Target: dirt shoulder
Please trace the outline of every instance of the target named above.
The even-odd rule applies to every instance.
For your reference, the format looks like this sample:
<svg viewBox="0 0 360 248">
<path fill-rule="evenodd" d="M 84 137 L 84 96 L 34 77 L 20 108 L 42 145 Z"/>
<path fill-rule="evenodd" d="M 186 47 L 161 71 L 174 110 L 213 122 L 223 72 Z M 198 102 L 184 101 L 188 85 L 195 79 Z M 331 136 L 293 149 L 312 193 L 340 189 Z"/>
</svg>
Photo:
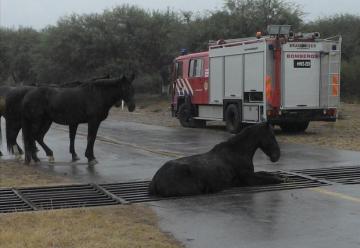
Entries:
<svg viewBox="0 0 360 248">
<path fill-rule="evenodd" d="M 46 173 L 42 171 L 37 169 L 36 166 L 26 166 L 21 162 L 15 160 L 9 161 L 0 161 L 0 188 L 20 187 L 35 186 L 42 186 L 46 185 L 48 186 L 52 185 L 67 184 L 73 183 L 74 182 L 65 177 L 57 176 L 53 176 Z"/>
<path fill-rule="evenodd" d="M 342 103 L 340 110 L 340 117 L 338 121 L 334 123 L 324 122 L 311 122 L 305 133 L 297 134 L 286 134 L 281 132 L 279 128 L 276 128 L 276 134 L 279 141 L 287 143 L 307 144 L 316 145 L 324 147 L 335 148 L 349 150 L 360 151 L 360 121 L 360 104 L 356 104 Z M 136 112 L 130 113 L 124 110 L 112 108 L 110 118 L 118 120 L 135 122 L 147 124 L 171 127 L 180 127 L 179 121 L 175 118 L 171 117 L 169 99 L 164 97 L 150 96 L 138 96 L 137 107 Z M 220 130 L 225 130 L 223 124 L 218 122 L 214 124 L 215 123 L 208 122 L 208 126 L 213 129 Z"/>
</svg>

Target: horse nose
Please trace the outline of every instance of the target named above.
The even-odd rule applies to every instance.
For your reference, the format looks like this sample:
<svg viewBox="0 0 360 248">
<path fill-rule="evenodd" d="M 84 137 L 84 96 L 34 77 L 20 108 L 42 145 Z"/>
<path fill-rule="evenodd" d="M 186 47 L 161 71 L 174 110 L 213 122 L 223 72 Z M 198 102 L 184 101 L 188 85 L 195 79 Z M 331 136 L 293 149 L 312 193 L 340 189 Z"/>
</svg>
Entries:
<svg viewBox="0 0 360 248">
<path fill-rule="evenodd" d="M 280 150 L 279 152 L 273 153 L 270 157 L 271 162 L 277 162 L 280 158 Z"/>
</svg>

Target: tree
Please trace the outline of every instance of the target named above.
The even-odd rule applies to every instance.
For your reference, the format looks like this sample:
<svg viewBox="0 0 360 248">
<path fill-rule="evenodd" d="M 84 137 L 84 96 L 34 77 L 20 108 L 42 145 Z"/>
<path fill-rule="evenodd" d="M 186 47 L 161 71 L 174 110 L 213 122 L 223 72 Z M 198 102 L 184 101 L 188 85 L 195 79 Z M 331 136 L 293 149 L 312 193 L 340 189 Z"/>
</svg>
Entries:
<svg viewBox="0 0 360 248">
<path fill-rule="evenodd" d="M 302 21 L 303 12 L 299 6 L 291 2 L 280 0 L 225 0 L 224 8 L 232 17 L 232 30 L 238 30 L 238 35 L 252 36 L 257 31 L 266 31 L 267 26 L 271 24 L 288 24 L 293 26 L 293 28 L 297 28 L 301 25 Z"/>
</svg>

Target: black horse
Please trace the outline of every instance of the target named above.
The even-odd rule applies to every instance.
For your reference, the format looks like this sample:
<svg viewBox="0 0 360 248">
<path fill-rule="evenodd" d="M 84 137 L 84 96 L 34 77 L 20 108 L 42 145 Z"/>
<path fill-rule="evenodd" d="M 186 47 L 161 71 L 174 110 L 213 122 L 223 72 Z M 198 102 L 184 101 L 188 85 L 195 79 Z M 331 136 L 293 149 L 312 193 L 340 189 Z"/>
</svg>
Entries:
<svg viewBox="0 0 360 248">
<path fill-rule="evenodd" d="M 21 86 L 11 89 L 6 96 L 5 100 L 6 106 L 4 116 L 6 120 L 6 133 L 7 147 L 10 154 L 15 154 L 16 158 L 20 158 L 23 153 L 22 149 L 17 143 L 17 137 L 22 126 L 22 101 L 25 95 L 31 91 L 38 88 L 34 86 Z M 42 134 L 39 134 L 36 140 L 44 150 L 49 158 L 50 162 L 54 160 L 53 155 L 49 150 L 47 146 L 43 140 L 45 134 L 47 130 L 43 130 Z"/>
<path fill-rule="evenodd" d="M 30 163 L 31 158 L 35 161 L 39 161 L 36 154 L 35 145 L 36 138 L 53 122 L 64 125 L 68 125 L 70 129 L 70 143 L 73 144 L 78 125 L 82 123 L 88 123 L 88 142 L 85 154 L 90 165 L 96 164 L 97 162 L 94 156 L 93 148 L 100 123 L 107 118 L 110 108 L 114 105 L 119 107 L 123 99 L 127 105 L 130 112 L 134 111 L 135 107 L 134 94 L 132 83 L 134 76 L 129 79 L 124 76 L 116 79 L 107 79 L 85 82 L 80 86 L 73 88 L 57 88 L 41 87 L 26 94 L 22 103 L 22 125 L 25 147 L 25 163 Z M 75 154 L 75 150 L 71 150 L 71 154 Z"/>
<path fill-rule="evenodd" d="M 226 141 L 216 145 L 213 149 L 206 153 L 182 158 L 166 162 L 157 172 L 153 178 L 149 190 L 150 194 L 162 196 L 166 197 L 203 194 L 217 192 L 229 187 L 242 186 L 260 185 L 281 183 L 283 179 L 266 172 L 254 172 L 253 157 L 257 148 L 260 148 L 265 154 L 269 156 L 272 162 L 276 162 L 280 157 L 280 149 L 275 137 L 271 126 L 265 123 L 247 127 L 240 133 Z"/>
<path fill-rule="evenodd" d="M 17 143 L 17 137 L 21 129 L 22 125 L 22 101 L 26 94 L 32 90 L 42 86 L 43 87 L 66 88 L 70 88 L 80 86 L 83 82 L 78 80 L 76 81 L 69 82 L 58 84 L 41 84 L 43 85 L 36 84 L 24 86 L 14 87 L 10 87 L 7 91 L 6 95 L 4 95 L 5 101 L 4 112 L 4 116 L 6 120 L 6 133 L 7 147 L 10 154 L 15 154 L 16 157 L 20 158 L 23 153 L 22 149 Z M 43 127 L 36 140 L 44 150 L 49 159 L 50 163 L 54 161 L 53 152 L 49 148 L 44 142 L 43 139 L 45 135 L 50 127 L 50 125 Z M 73 150 L 72 157 L 72 162 L 74 162 L 80 159 L 75 152 L 74 145 L 74 139 L 73 142 L 70 142 L 70 150 Z M 109 75 L 105 75 L 105 76 L 89 79 L 89 81 L 95 81 L 101 79 L 107 79 L 111 77 Z M 75 134 L 74 137 L 75 140 Z"/>
</svg>

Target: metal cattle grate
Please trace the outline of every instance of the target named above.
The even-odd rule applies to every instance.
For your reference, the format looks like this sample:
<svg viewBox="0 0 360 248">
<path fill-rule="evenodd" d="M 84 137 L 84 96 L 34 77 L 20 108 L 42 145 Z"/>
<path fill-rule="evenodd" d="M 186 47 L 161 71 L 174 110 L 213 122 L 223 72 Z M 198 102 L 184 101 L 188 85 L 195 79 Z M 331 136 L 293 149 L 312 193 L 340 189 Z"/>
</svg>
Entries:
<svg viewBox="0 0 360 248">
<path fill-rule="evenodd" d="M 287 178 L 287 181 L 283 183 L 274 185 L 259 186 L 243 187 L 237 187 L 225 190 L 221 192 L 212 195 L 226 195 L 244 193 L 254 193 L 259 192 L 274 191 L 296 189 L 316 187 L 327 185 L 327 183 L 304 177 L 290 173 L 278 171 L 273 173 L 283 178 Z M 125 200 L 130 203 L 146 202 L 153 201 L 164 200 L 164 198 L 157 197 L 149 195 L 148 190 L 149 185 L 151 181 L 145 181 L 141 182 L 120 183 L 110 184 L 106 184 L 100 185 L 104 188 L 115 195 Z"/>
<path fill-rule="evenodd" d="M 140 181 L 136 182 L 120 183 L 106 184 L 102 184 L 101 186 L 113 194 L 125 200 L 126 202 L 131 203 L 135 203 L 153 201 L 160 200 L 161 198 L 149 195 L 148 190 L 148 186 L 149 188 L 150 181 Z"/>
<path fill-rule="evenodd" d="M 50 187 L 24 188 L 19 189 L 19 192 L 34 206 L 38 209 L 46 210 L 51 209 L 74 208 L 85 207 L 100 206 L 113 205 L 120 204 L 120 202 L 105 193 L 95 186 L 90 184 L 85 185 L 60 186 Z"/>
<path fill-rule="evenodd" d="M 162 198 L 149 195 L 148 190 L 150 181 L 140 181 L 136 182 L 103 184 L 100 185 L 96 184 L 74 185 L 65 186 L 37 187 L 0 190 L 0 213 L 41 210 L 87 207 L 112 205 L 164 200 L 169 198 Z M 279 176 L 288 179 L 284 183 L 273 185 L 245 187 L 236 187 L 212 195 L 226 195 L 261 192 L 307 188 L 328 185 L 328 183 L 315 179 L 311 177 L 294 172 L 290 172 L 279 171 L 273 173 Z"/>
<path fill-rule="evenodd" d="M 228 194 L 241 193 L 251 193 L 271 191 L 289 190 L 296 189 L 310 188 L 323 186 L 328 185 L 328 183 L 316 180 L 315 178 L 310 178 L 294 173 L 282 171 L 272 173 L 276 175 L 287 179 L 285 183 L 277 184 L 260 186 L 238 187 L 229 189 L 224 192 Z"/>
<path fill-rule="evenodd" d="M 297 173 L 298 173 L 325 180 L 332 182 L 348 185 L 351 184 L 360 184 L 360 166 L 354 166 L 348 167 L 339 167 L 327 168 L 309 169 L 293 171 Z"/>
<path fill-rule="evenodd" d="M 4 190 L 0 190 L 0 213 L 18 212 L 29 211 L 33 210 L 33 209 L 29 204 L 22 200 L 20 196 L 16 193 L 16 191 L 10 189 L 6 189 Z"/>
</svg>

